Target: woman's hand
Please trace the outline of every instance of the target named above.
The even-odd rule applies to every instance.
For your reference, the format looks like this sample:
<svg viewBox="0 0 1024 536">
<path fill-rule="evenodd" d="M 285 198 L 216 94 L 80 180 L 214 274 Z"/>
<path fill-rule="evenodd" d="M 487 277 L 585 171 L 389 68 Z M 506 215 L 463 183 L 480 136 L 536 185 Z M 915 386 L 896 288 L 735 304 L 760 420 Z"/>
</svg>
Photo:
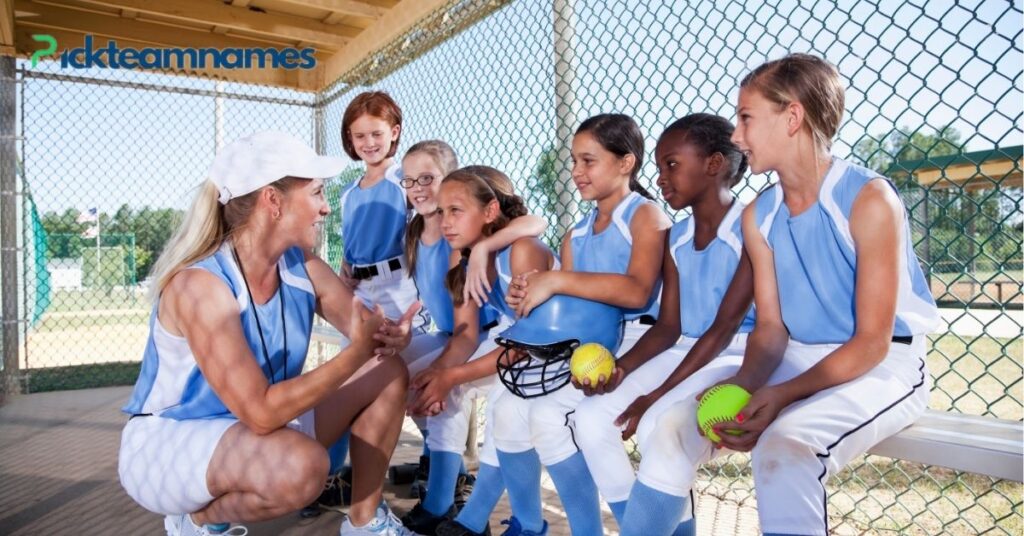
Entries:
<svg viewBox="0 0 1024 536">
<path fill-rule="evenodd" d="M 635 434 L 639 423 L 646 412 L 656 400 L 649 395 L 644 395 L 637 398 L 618 416 L 614 422 L 615 425 L 620 427 L 625 426 L 622 432 L 622 440 L 628 439 Z"/>
<path fill-rule="evenodd" d="M 450 377 L 449 369 L 438 367 L 428 367 L 415 376 L 410 383 L 410 387 L 417 392 L 415 400 L 410 405 L 408 409 L 411 414 L 419 416 L 433 416 L 445 409 L 447 397 L 453 387 Z"/>
<path fill-rule="evenodd" d="M 423 306 L 420 302 L 416 301 L 406 310 L 397 322 L 385 318 L 373 338 L 383 344 L 375 349 L 375 354 L 380 356 L 397 355 L 410 344 L 412 336 L 411 321 Z M 378 312 L 383 316 L 382 311 L 378 305 Z"/>
<path fill-rule="evenodd" d="M 583 382 L 579 382 L 575 376 L 571 376 L 571 381 L 574 387 L 583 391 L 586 396 L 602 395 L 613 392 L 621 383 L 628 373 L 624 368 L 616 365 L 608 379 L 602 374 L 595 383 L 591 383 L 589 378 L 584 378 Z"/>
<path fill-rule="evenodd" d="M 777 386 L 769 386 L 755 392 L 746 406 L 740 411 L 735 420 L 716 425 L 714 429 L 721 439 L 720 443 L 715 446 L 719 448 L 726 448 L 739 452 L 748 452 L 756 445 L 760 436 L 790 402 Z M 739 435 L 733 435 L 728 432 L 733 431 Z"/>
<path fill-rule="evenodd" d="M 376 339 L 377 334 L 384 324 L 385 319 L 379 308 L 371 313 L 358 299 L 353 301 L 349 333 L 350 345 L 356 355 L 365 360 L 375 354 L 379 344 Z"/>
<path fill-rule="evenodd" d="M 506 297 L 506 302 L 514 308 L 518 317 L 526 317 L 536 307 L 548 300 L 555 292 L 555 284 L 559 273 L 555 271 L 540 272 L 535 270 L 515 276 L 513 279 Z"/>
<path fill-rule="evenodd" d="M 466 280 L 464 288 L 464 301 L 473 301 L 481 308 L 488 300 L 488 294 L 492 289 L 488 281 L 488 267 L 490 251 L 485 241 L 481 241 L 472 247 L 467 266 Z"/>
</svg>

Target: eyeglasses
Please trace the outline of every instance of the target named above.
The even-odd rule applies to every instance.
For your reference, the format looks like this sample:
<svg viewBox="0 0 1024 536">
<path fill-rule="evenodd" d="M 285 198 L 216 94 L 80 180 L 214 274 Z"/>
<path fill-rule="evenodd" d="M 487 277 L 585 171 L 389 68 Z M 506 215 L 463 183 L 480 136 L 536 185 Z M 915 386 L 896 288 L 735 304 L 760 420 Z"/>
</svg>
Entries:
<svg viewBox="0 0 1024 536">
<path fill-rule="evenodd" d="M 403 188 L 410 189 L 417 185 L 426 186 L 432 183 L 434 179 L 434 175 L 424 175 L 417 178 L 405 178 L 400 181 L 400 183 Z"/>
</svg>

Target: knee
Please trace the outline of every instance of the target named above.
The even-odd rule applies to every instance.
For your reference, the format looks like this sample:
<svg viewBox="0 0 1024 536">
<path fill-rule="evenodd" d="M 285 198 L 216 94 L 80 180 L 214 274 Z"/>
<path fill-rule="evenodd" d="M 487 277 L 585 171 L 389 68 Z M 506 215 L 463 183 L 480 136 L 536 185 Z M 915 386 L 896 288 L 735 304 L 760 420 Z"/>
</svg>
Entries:
<svg viewBox="0 0 1024 536">
<path fill-rule="evenodd" d="M 330 467 L 330 461 L 327 451 L 315 441 L 308 439 L 287 449 L 283 454 L 281 469 L 281 481 L 277 487 L 281 490 L 283 497 L 283 503 L 288 505 L 292 509 L 302 508 L 317 498 L 321 492 Z"/>
<path fill-rule="evenodd" d="M 385 384 L 384 391 L 390 394 L 397 394 L 403 397 L 407 394 L 409 383 L 409 372 L 408 368 L 400 358 L 392 356 L 381 360 L 377 366 L 380 374 L 385 380 Z"/>
<path fill-rule="evenodd" d="M 815 461 L 817 457 L 809 442 L 804 439 L 798 428 L 790 423 L 778 420 L 763 431 L 751 454 L 752 465 L 755 472 L 761 476 L 769 476 L 779 470 L 803 461 Z"/>
</svg>

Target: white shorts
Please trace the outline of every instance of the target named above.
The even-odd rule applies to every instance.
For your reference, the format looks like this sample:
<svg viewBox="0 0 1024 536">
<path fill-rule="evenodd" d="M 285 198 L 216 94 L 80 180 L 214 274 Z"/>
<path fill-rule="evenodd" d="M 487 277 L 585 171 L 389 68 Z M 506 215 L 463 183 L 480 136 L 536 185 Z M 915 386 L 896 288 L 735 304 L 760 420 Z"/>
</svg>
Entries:
<svg viewBox="0 0 1024 536">
<path fill-rule="evenodd" d="M 403 269 L 398 271 L 379 275 L 359 281 L 354 293 L 367 307 L 372 309 L 374 305 L 380 305 L 386 317 L 396 321 L 418 298 L 418 291 L 412 278 Z M 413 319 L 412 326 L 414 333 L 425 332 L 430 327 L 431 319 L 424 307 Z"/>
<path fill-rule="evenodd" d="M 207 480 L 208 467 L 216 448 L 225 432 L 239 421 L 235 418 L 177 420 L 155 416 L 141 416 L 130 419 L 123 430 L 118 463 L 120 482 L 130 497 L 147 510 L 164 515 L 177 515 L 197 512 L 215 498 L 208 489 Z M 309 410 L 292 421 L 286 426 L 315 439 L 315 427 L 314 410 Z"/>
</svg>

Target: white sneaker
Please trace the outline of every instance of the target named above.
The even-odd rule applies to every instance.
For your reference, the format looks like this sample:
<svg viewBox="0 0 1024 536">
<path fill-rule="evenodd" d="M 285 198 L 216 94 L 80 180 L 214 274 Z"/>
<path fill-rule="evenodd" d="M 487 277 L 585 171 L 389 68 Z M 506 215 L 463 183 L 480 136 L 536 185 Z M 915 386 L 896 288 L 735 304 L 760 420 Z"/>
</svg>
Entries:
<svg viewBox="0 0 1024 536">
<path fill-rule="evenodd" d="M 393 514 L 387 504 L 382 501 L 381 505 L 376 509 L 376 517 L 372 519 L 369 523 L 361 527 L 357 527 L 352 524 L 350 517 L 346 515 L 339 532 L 340 536 L 378 535 L 381 536 L 419 536 L 418 534 L 406 528 L 402 523 L 398 517 Z"/>
<path fill-rule="evenodd" d="M 179 515 L 166 515 L 164 521 L 164 526 L 168 536 L 247 536 L 247 528 L 243 526 L 238 525 L 231 527 L 225 531 L 217 532 L 211 532 L 206 525 L 200 527 L 194 524 L 189 514 L 183 514 Z"/>
</svg>

